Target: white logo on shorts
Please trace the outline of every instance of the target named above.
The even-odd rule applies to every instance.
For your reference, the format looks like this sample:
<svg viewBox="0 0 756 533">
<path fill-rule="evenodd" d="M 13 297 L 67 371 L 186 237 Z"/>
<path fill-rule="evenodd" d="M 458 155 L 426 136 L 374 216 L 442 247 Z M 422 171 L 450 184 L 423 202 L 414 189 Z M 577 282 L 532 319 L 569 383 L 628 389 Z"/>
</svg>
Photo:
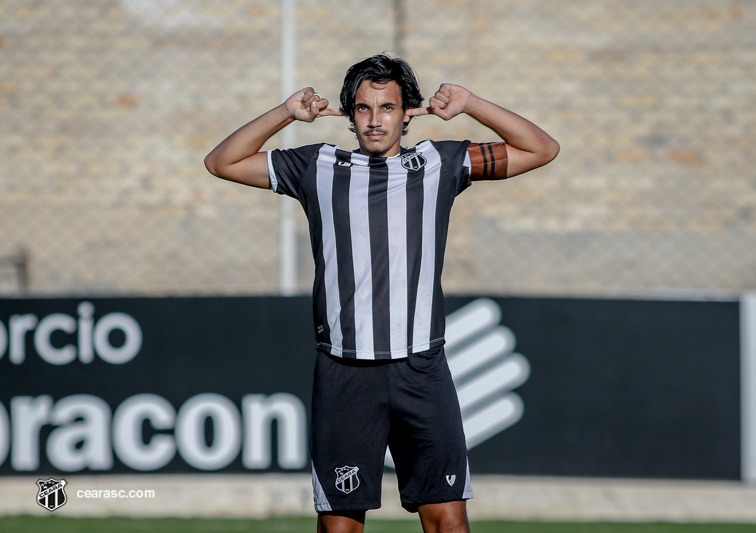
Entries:
<svg viewBox="0 0 756 533">
<path fill-rule="evenodd" d="M 451 486 L 453 486 L 456 480 L 456 475 L 446 475 L 446 479 L 447 483 Z"/>
<path fill-rule="evenodd" d="M 357 489 L 360 485 L 360 481 L 357 475 L 359 468 L 357 467 L 343 466 L 345 467 L 337 467 L 335 470 L 337 476 L 335 484 L 336 488 L 347 495 Z"/>
</svg>

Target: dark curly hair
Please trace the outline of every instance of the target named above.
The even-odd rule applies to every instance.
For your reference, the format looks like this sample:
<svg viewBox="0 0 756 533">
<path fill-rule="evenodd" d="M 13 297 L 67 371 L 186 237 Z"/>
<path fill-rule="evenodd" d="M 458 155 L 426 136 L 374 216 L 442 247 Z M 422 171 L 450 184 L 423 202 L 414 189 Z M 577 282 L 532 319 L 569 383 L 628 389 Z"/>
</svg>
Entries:
<svg viewBox="0 0 756 533">
<path fill-rule="evenodd" d="M 355 99 L 358 88 L 365 80 L 383 84 L 395 80 L 401 89 L 403 110 L 420 107 L 423 100 L 416 74 L 408 62 L 400 58 L 393 58 L 385 54 L 378 54 L 371 57 L 366 58 L 355 64 L 347 70 L 340 95 L 340 108 L 348 117 L 350 121 L 350 131 L 355 132 L 354 122 L 355 114 Z M 403 125 L 402 136 L 407 133 L 408 122 Z"/>
</svg>

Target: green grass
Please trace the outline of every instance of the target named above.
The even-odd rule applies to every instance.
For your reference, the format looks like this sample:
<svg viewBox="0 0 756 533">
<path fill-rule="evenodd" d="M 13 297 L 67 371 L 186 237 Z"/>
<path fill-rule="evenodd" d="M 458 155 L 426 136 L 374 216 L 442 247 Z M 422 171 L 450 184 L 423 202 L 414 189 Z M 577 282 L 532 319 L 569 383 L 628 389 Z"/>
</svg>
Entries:
<svg viewBox="0 0 756 533">
<path fill-rule="evenodd" d="M 0 533 L 177 533 L 214 532 L 281 533 L 313 533 L 315 529 L 315 518 L 294 518 L 262 520 L 234 519 L 189 519 L 169 518 L 153 519 L 111 518 L 71 518 L 52 515 L 43 517 L 20 516 L 16 517 L 0 517 Z M 485 521 L 476 521 L 471 524 L 472 533 L 695 533 L 756 533 L 756 524 L 692 524 L 648 523 L 608 523 L 604 522 L 576 523 Z M 372 520 L 368 519 L 364 533 L 423 533 L 418 520 Z"/>
</svg>

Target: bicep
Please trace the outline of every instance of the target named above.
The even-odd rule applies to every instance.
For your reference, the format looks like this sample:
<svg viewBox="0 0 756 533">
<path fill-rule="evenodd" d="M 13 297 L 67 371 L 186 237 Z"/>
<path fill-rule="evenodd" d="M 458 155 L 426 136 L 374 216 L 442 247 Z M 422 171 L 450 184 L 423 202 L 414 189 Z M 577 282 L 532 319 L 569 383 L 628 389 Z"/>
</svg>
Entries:
<svg viewBox="0 0 756 533">
<path fill-rule="evenodd" d="M 529 171 L 547 164 L 552 159 L 545 159 L 542 155 L 514 148 L 510 144 L 508 149 L 509 157 L 509 163 L 507 173 L 507 177 L 511 177 L 528 172 Z"/>
<path fill-rule="evenodd" d="M 474 181 L 479 180 L 491 180 L 504 179 L 508 177 L 509 159 L 507 144 L 504 142 L 494 142 L 490 143 L 470 143 L 468 150 L 468 154 L 470 162 L 470 179 Z"/>
<path fill-rule="evenodd" d="M 255 187 L 269 189 L 270 187 L 270 180 L 268 166 L 267 152 L 258 152 L 250 156 L 235 163 L 219 168 L 211 168 L 208 164 L 208 170 L 213 174 L 220 178 Z"/>
<path fill-rule="evenodd" d="M 529 171 L 548 163 L 542 157 L 537 154 L 518 149 L 504 142 L 493 142 L 491 143 L 471 143 L 468 148 L 471 167 L 470 177 L 472 181 L 483 180 L 497 180 L 509 178 Z"/>
</svg>

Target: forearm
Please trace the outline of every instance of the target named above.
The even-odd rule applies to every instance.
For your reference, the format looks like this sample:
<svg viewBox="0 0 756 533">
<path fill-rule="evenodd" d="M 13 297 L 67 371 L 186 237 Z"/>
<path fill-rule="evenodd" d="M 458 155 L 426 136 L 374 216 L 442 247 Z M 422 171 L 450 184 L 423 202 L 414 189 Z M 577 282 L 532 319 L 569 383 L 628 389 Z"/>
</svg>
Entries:
<svg viewBox="0 0 756 533">
<path fill-rule="evenodd" d="M 522 151 L 532 153 L 540 152 L 552 147 L 557 142 L 536 125 L 524 118 L 500 106 L 476 96 L 472 95 L 469 102 L 465 107 L 465 112 L 482 124 L 490 128 L 510 146 Z"/>
<path fill-rule="evenodd" d="M 266 154 L 260 151 L 265 142 L 284 127 L 296 120 L 308 122 L 312 122 L 319 116 L 343 116 L 340 110 L 327 110 L 328 100 L 322 98 L 310 86 L 293 94 L 282 104 L 258 117 L 229 136 L 205 157 L 205 165 L 210 173 L 218 177 L 261 188 L 268 188 L 270 184 Z"/>
<path fill-rule="evenodd" d="M 490 128 L 506 142 L 507 163 L 504 176 L 498 175 L 484 179 L 498 179 L 502 177 L 511 177 L 544 165 L 553 160 L 559 152 L 560 144 L 539 127 L 526 119 L 493 103 L 472 94 L 465 106 L 465 112 L 482 124 Z"/>
<path fill-rule="evenodd" d="M 223 141 L 206 156 L 205 163 L 208 170 L 213 174 L 224 178 L 228 168 L 259 152 L 266 141 L 288 124 L 295 120 L 282 104 L 274 108 L 241 127 Z"/>
</svg>

